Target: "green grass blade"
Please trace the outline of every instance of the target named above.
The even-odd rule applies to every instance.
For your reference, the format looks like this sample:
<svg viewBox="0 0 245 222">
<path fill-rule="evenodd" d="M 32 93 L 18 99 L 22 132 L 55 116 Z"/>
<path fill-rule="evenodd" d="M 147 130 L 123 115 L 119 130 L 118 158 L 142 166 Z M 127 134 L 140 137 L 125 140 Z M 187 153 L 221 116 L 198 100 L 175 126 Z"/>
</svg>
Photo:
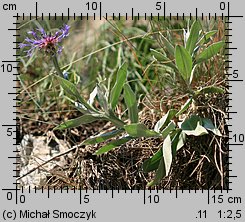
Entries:
<svg viewBox="0 0 245 222">
<path fill-rule="evenodd" d="M 224 40 L 219 42 L 215 43 L 211 45 L 205 49 L 197 56 L 196 61 L 195 63 L 197 64 L 203 62 L 204 62 L 211 58 L 215 55 L 222 49 L 225 44 Z"/>
<path fill-rule="evenodd" d="M 104 146 L 100 148 L 100 149 L 95 152 L 96 155 L 100 155 L 109 151 L 119 146 L 124 144 L 132 139 L 132 137 L 128 136 L 123 138 L 110 142 Z"/>
<path fill-rule="evenodd" d="M 147 129 L 147 127 L 143 124 L 139 123 L 135 123 L 133 124 L 125 125 L 124 127 L 126 131 L 130 136 L 135 137 L 159 137 L 162 135 L 160 134 L 159 133 L 152 130 Z"/>
<path fill-rule="evenodd" d="M 125 82 L 127 77 L 127 65 L 125 62 L 119 69 L 117 73 L 117 78 L 115 83 L 111 91 L 110 98 L 110 103 L 112 110 L 114 110 L 117 104 Z"/>
<path fill-rule="evenodd" d="M 176 47 L 175 54 L 175 58 L 177 67 L 182 77 L 185 81 L 189 80 L 190 76 L 191 76 L 192 66 L 192 59 L 190 54 L 189 53 L 183 46 L 177 45 Z"/>
<path fill-rule="evenodd" d="M 138 110 L 136 97 L 129 84 L 125 83 L 124 86 L 124 99 L 128 109 L 129 117 L 131 121 L 131 123 L 137 123 L 138 121 Z"/>
<path fill-rule="evenodd" d="M 186 48 L 190 55 L 192 55 L 198 41 L 199 36 L 199 32 L 201 29 L 200 23 L 197 19 L 192 25 L 191 27 L 190 34 L 186 43 Z"/>
</svg>

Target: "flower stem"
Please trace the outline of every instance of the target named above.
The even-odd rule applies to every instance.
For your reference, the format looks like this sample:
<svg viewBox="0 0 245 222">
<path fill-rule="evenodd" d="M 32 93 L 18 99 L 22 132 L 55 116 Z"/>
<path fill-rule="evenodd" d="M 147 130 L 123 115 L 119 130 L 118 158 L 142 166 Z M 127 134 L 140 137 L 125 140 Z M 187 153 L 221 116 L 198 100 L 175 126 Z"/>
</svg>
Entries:
<svg viewBox="0 0 245 222">
<path fill-rule="evenodd" d="M 59 76 L 63 77 L 63 74 L 59 66 L 58 61 L 56 55 L 52 55 L 54 56 L 51 56 L 55 69 Z"/>
</svg>

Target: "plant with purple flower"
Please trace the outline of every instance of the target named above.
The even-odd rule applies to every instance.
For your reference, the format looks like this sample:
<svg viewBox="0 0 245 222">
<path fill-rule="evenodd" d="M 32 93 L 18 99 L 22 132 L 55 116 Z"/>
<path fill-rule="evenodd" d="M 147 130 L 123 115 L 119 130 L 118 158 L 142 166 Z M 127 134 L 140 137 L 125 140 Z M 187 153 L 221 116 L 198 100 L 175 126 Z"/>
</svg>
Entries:
<svg viewBox="0 0 245 222">
<path fill-rule="evenodd" d="M 35 49 L 43 50 L 47 53 L 53 55 L 57 53 L 61 53 L 63 47 L 58 44 L 63 40 L 63 39 L 69 35 L 69 31 L 70 27 L 71 26 L 65 25 L 53 35 L 50 34 L 52 33 L 47 34 L 43 28 L 39 29 L 35 31 L 29 31 L 28 34 L 31 34 L 33 38 L 32 39 L 28 37 L 25 40 L 26 43 L 23 43 L 19 44 L 20 48 L 29 47 L 30 47 L 30 49 L 26 51 L 28 56 L 32 55 Z"/>
<path fill-rule="evenodd" d="M 65 24 L 62 28 L 57 31 L 54 35 L 51 35 L 51 33 L 47 34 L 46 31 L 42 28 L 35 31 L 33 30 L 28 32 L 28 34 L 32 35 L 33 38 L 26 37 L 24 43 L 20 43 L 19 46 L 21 48 L 29 47 L 29 49 L 25 51 L 29 57 L 33 54 L 36 49 L 41 50 L 42 50 L 47 54 L 51 56 L 56 70 L 59 75 L 63 77 L 63 75 L 59 67 L 56 55 L 61 53 L 63 48 L 60 44 L 62 40 L 68 36 L 69 32 L 70 26 L 69 26 Z"/>
</svg>

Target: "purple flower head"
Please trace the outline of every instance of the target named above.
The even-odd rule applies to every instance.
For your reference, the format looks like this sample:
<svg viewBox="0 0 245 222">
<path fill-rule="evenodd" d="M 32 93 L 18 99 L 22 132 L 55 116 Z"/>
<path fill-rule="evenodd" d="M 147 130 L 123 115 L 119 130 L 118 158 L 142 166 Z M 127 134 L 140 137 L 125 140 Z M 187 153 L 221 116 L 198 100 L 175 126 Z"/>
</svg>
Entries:
<svg viewBox="0 0 245 222">
<path fill-rule="evenodd" d="M 57 53 L 61 53 L 63 47 L 58 44 L 63 40 L 61 39 L 63 39 L 69 35 L 69 32 L 70 26 L 69 26 L 65 24 L 62 28 L 53 35 L 49 34 L 47 34 L 43 28 L 39 29 L 35 31 L 31 31 L 27 32 L 32 36 L 32 38 L 26 37 L 25 42 L 20 44 L 19 45 L 20 48 L 29 47 L 29 49 L 25 51 L 29 57 L 30 56 L 32 55 L 35 49 L 43 50 L 45 52 L 49 54 L 54 55 Z"/>
</svg>

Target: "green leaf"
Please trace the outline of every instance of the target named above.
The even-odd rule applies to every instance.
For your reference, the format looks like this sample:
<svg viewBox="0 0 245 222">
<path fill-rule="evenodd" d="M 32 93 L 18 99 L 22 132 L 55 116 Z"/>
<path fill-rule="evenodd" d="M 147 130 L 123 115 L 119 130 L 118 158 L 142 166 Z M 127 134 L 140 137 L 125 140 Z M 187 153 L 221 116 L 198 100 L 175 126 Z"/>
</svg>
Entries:
<svg viewBox="0 0 245 222">
<path fill-rule="evenodd" d="M 196 91 L 195 94 L 197 95 L 202 93 L 206 94 L 207 93 L 224 93 L 225 91 L 225 90 L 219 87 L 215 86 L 208 86 L 203 88 L 202 88 Z"/>
<path fill-rule="evenodd" d="M 162 179 L 162 178 L 166 176 L 165 165 L 164 166 L 164 161 L 163 156 L 160 160 L 158 168 L 156 172 L 156 174 L 154 180 L 153 180 L 147 184 L 148 187 L 157 185 Z"/>
<path fill-rule="evenodd" d="M 169 53 L 173 56 L 174 56 L 174 46 L 169 42 L 167 38 L 163 36 L 161 32 L 159 32 L 160 35 L 163 42 Z"/>
<path fill-rule="evenodd" d="M 54 128 L 54 130 L 63 130 L 65 129 L 77 127 L 83 124 L 86 124 L 91 123 L 97 120 L 101 119 L 105 119 L 105 117 L 103 115 L 95 114 L 94 115 L 90 114 L 86 114 L 82 116 L 75 119 L 72 119 L 65 122 Z"/>
<path fill-rule="evenodd" d="M 177 67 L 181 75 L 185 81 L 189 80 L 190 76 L 191 76 L 192 66 L 192 59 L 190 54 L 189 53 L 183 46 L 177 45 L 175 51 L 175 58 Z"/>
<path fill-rule="evenodd" d="M 192 102 L 192 98 L 191 98 L 189 99 L 188 99 L 182 107 L 180 111 L 176 113 L 175 117 L 176 116 L 177 117 L 181 115 L 183 113 L 188 109 Z"/>
<path fill-rule="evenodd" d="M 108 98 L 106 97 L 107 93 L 105 87 L 100 83 L 98 84 L 97 85 L 97 91 L 98 101 L 100 105 L 107 114 L 108 112 Z"/>
<path fill-rule="evenodd" d="M 162 133 L 163 138 L 166 138 L 172 130 L 174 130 L 176 126 L 174 122 L 174 121 L 171 120 L 171 121 L 166 128 L 161 131 L 161 135 Z"/>
<path fill-rule="evenodd" d="M 200 122 L 198 122 L 196 128 L 193 130 L 183 130 L 184 133 L 188 135 L 199 136 L 203 135 L 208 134 L 207 130 L 202 126 L 201 126 Z"/>
<path fill-rule="evenodd" d="M 165 55 L 153 49 L 150 49 L 151 53 L 155 58 L 156 59 L 160 62 L 163 62 L 163 64 L 175 70 L 177 70 L 177 68 L 174 63 L 173 63 L 171 59 L 167 58 Z"/>
<path fill-rule="evenodd" d="M 178 141 L 177 145 L 176 150 L 177 151 L 183 147 L 185 143 L 186 139 L 186 135 L 182 130 L 181 133 L 179 135 Z"/>
<path fill-rule="evenodd" d="M 206 43 L 210 38 L 212 36 L 217 33 L 217 30 L 214 30 L 210 31 L 204 34 L 197 44 L 202 45 Z"/>
<path fill-rule="evenodd" d="M 87 145 L 90 144 L 90 145 L 100 143 L 105 141 L 116 136 L 121 134 L 121 133 L 125 131 L 121 129 L 117 129 L 119 130 L 113 130 L 113 131 L 98 135 L 89 138 L 84 141 L 83 144 Z"/>
<path fill-rule="evenodd" d="M 201 124 L 199 120 L 196 124 L 194 129 L 184 129 L 186 128 L 181 126 L 182 129 L 185 134 L 188 135 L 199 136 L 204 135 L 209 133 L 207 131 Z M 194 125 L 192 125 L 191 128 L 193 128 Z"/>
<path fill-rule="evenodd" d="M 222 136 L 222 135 L 217 127 L 215 127 L 211 120 L 207 118 L 202 118 L 202 123 L 204 128 L 212 132 L 216 135 L 218 136 Z"/>
<path fill-rule="evenodd" d="M 190 32 L 186 45 L 186 49 L 189 53 L 191 56 L 196 46 L 199 36 L 199 32 L 201 29 L 200 22 L 197 20 L 192 24 Z"/>
<path fill-rule="evenodd" d="M 146 185 L 149 186 L 154 186 L 158 184 L 162 179 L 163 178 L 169 174 L 170 169 L 172 162 L 173 157 L 174 157 L 172 153 L 172 143 L 170 135 L 168 135 L 166 139 L 164 141 L 162 149 L 158 150 L 156 154 L 152 157 L 144 162 L 143 167 L 144 172 L 150 172 L 157 169 L 156 174 L 154 180 L 153 180 Z M 181 132 L 180 131 L 178 135 L 180 135 Z M 179 143 L 176 143 L 176 147 L 178 144 Z M 178 145 L 181 146 L 181 144 Z"/>
<path fill-rule="evenodd" d="M 131 123 L 137 123 L 138 121 L 138 110 L 136 97 L 129 84 L 125 83 L 124 86 L 124 99 L 128 109 L 129 117 L 131 121 Z"/>
<path fill-rule="evenodd" d="M 124 144 L 132 139 L 132 137 L 128 136 L 117 140 L 115 140 L 111 142 L 110 142 L 104 146 L 100 148 L 100 149 L 95 152 L 96 155 L 99 155 L 107 152 L 119 146 Z"/>
<path fill-rule="evenodd" d="M 163 149 L 163 154 L 165 169 L 165 174 L 167 175 L 165 175 L 166 177 L 169 173 L 172 162 L 172 152 L 171 139 L 169 134 L 164 141 L 163 144 L 162 151 Z"/>
<path fill-rule="evenodd" d="M 147 127 L 143 124 L 139 123 L 135 123 L 133 124 L 125 125 L 124 127 L 126 131 L 130 136 L 135 137 L 159 137 L 160 135 L 159 133 L 152 130 L 147 129 Z"/>
<path fill-rule="evenodd" d="M 82 97 L 78 91 L 75 85 L 71 82 L 59 76 L 56 76 L 56 77 L 59 81 L 66 94 L 68 94 L 70 96 L 74 97 L 83 105 L 84 105 L 87 109 L 92 110 L 94 109 L 86 102 L 84 98 L 82 98 Z"/>
<path fill-rule="evenodd" d="M 206 61 L 218 53 L 225 44 L 224 40 L 219 42 L 215 43 L 211 45 L 205 49 L 197 56 L 195 64 L 196 62 L 196 64 Z"/>
<path fill-rule="evenodd" d="M 184 146 L 186 138 L 186 134 L 180 129 L 177 129 L 174 134 L 172 138 L 172 154 L 174 158 L 178 150 L 182 148 Z"/>
<path fill-rule="evenodd" d="M 206 134 L 208 134 L 207 130 L 202 126 L 202 120 L 199 116 L 193 115 L 191 117 L 187 119 L 181 124 L 181 128 L 185 134 L 189 135 L 200 136 Z"/>
<path fill-rule="evenodd" d="M 117 104 L 125 82 L 127 77 L 127 65 L 128 64 L 124 63 L 123 64 L 119 69 L 117 73 L 117 78 L 115 83 L 111 91 L 110 98 L 110 102 L 112 110 L 114 110 Z"/>
<path fill-rule="evenodd" d="M 144 161 L 143 166 L 143 171 L 146 173 L 150 172 L 157 169 L 159 165 L 159 163 L 162 158 L 162 148 L 160 149 L 150 158 Z"/>
<path fill-rule="evenodd" d="M 160 62 L 165 61 L 172 61 L 168 58 L 163 54 L 162 53 L 155 50 L 151 48 L 150 51 L 153 56 Z"/>
<path fill-rule="evenodd" d="M 191 115 L 190 117 L 184 120 L 181 124 L 181 129 L 186 130 L 195 130 L 195 129 L 197 125 L 197 123 L 201 121 L 201 118 L 199 116 L 195 115 Z"/>
<path fill-rule="evenodd" d="M 178 111 L 174 109 L 170 109 L 155 125 L 154 127 L 154 131 L 159 132 L 161 132 L 161 129 L 167 126 L 176 114 L 177 112 Z"/>
</svg>

